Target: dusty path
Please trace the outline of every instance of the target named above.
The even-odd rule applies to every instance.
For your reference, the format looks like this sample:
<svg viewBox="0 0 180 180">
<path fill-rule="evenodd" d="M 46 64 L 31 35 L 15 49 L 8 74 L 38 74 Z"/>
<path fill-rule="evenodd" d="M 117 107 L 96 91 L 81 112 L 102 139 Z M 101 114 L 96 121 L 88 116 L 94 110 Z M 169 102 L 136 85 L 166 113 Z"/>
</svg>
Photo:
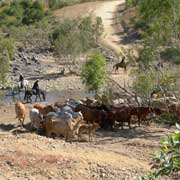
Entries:
<svg viewBox="0 0 180 180">
<path fill-rule="evenodd" d="M 115 19 L 115 15 L 118 9 L 118 5 L 119 6 L 125 3 L 125 0 L 116 0 L 114 1 L 103 1 L 105 2 L 100 1 L 84 3 L 68 7 L 63 8 L 55 11 L 54 13 L 59 19 L 64 18 L 75 18 L 94 14 L 94 15 L 102 18 L 104 29 L 104 33 L 102 39 L 103 44 L 106 46 L 107 46 L 113 50 L 117 53 L 121 52 L 122 44 L 120 44 L 120 36 L 118 35 L 118 31 L 116 28 Z"/>
<path fill-rule="evenodd" d="M 101 17 L 103 22 L 104 30 L 104 34 L 102 40 L 103 40 L 103 44 L 107 46 L 113 50 L 118 54 L 121 52 L 122 54 L 122 52 L 121 48 L 124 47 L 120 43 L 121 38 L 120 37 L 118 34 L 118 33 L 115 22 L 115 15 L 118 9 L 118 5 L 119 6 L 125 3 L 125 1 L 123 0 L 118 0 L 114 1 L 109 1 L 103 2 L 99 8 L 95 10 L 95 15 Z"/>
</svg>

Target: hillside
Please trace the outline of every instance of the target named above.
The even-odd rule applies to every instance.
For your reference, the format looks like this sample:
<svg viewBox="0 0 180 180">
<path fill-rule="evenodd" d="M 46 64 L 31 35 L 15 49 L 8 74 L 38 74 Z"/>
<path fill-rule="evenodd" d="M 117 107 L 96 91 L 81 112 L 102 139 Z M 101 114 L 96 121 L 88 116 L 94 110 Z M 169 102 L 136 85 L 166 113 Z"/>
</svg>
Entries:
<svg viewBox="0 0 180 180">
<path fill-rule="evenodd" d="M 0 101 L 0 180 L 87 180 L 135 180 L 139 177 L 153 171 L 152 167 L 163 167 L 165 160 L 169 162 L 167 156 L 156 162 L 152 162 L 152 155 L 160 149 L 169 150 L 169 144 L 162 145 L 160 139 L 175 131 L 174 124 L 179 123 L 180 111 L 179 99 L 180 95 L 180 73 L 178 57 L 179 53 L 176 42 L 178 38 L 174 36 L 171 25 L 171 9 L 166 3 L 161 4 L 160 0 L 154 4 L 147 1 L 104 0 L 100 1 L 88 0 L 40 0 L 44 5 L 33 0 L 23 0 L 8 4 L 1 5 L 0 16 Z M 51 138 L 47 138 L 47 129 L 53 129 L 56 120 L 57 125 L 61 120 L 66 127 L 64 131 L 69 130 L 72 134 L 77 119 L 72 116 L 76 113 L 85 120 L 81 123 L 86 123 L 86 127 L 92 127 L 94 122 L 102 126 L 92 134 L 92 142 L 88 141 L 89 128 L 78 142 L 77 134 L 69 141 L 65 141 L 65 133 L 51 133 Z M 44 93 L 46 98 L 43 102 L 39 102 L 42 106 L 51 104 L 53 109 L 49 116 L 53 115 L 49 120 L 47 114 L 38 114 L 40 128 L 36 131 L 31 122 L 29 113 L 35 103 L 35 97 L 41 96 L 40 92 Z M 16 101 L 21 101 L 25 108 L 25 127 L 20 127 L 14 108 Z M 171 173 L 156 180 L 179 180 L 178 167 L 173 167 L 175 163 L 170 163 L 166 167 L 171 169 Z M 28 86 L 20 87 L 19 80 L 20 72 L 28 82 Z M 82 81 L 87 74 L 89 82 L 98 87 L 93 89 Z M 32 89 L 33 83 L 38 79 L 40 88 Z M 32 98 L 32 102 L 28 102 L 28 98 L 24 95 L 28 92 Z M 172 143 L 179 145 L 176 133 Z M 152 9 L 155 13 L 158 6 L 160 14 L 151 13 Z M 174 159 L 179 158 L 179 148 Z M 76 108 L 80 102 L 80 114 Z M 84 66 L 87 71 L 83 74 Z M 164 22 L 167 26 L 161 27 Z M 69 103 L 73 98 L 73 104 Z M 174 152 L 174 149 L 166 154 Z M 59 108 L 54 106 L 58 104 Z M 137 180 L 146 180 L 141 178 Z"/>
</svg>

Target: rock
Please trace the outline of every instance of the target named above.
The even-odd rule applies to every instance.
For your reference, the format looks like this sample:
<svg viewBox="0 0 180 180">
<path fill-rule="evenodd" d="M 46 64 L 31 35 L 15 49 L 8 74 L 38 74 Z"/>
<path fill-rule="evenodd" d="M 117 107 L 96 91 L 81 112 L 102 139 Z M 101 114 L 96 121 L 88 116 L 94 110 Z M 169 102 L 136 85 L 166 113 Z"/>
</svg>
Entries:
<svg viewBox="0 0 180 180">
<path fill-rule="evenodd" d="M 23 47 L 19 47 L 18 50 L 18 52 L 24 52 L 24 48 Z"/>
<path fill-rule="evenodd" d="M 30 59 L 34 62 L 37 63 L 38 61 L 38 59 L 34 56 Z"/>
<path fill-rule="evenodd" d="M 13 72 L 19 71 L 19 68 L 17 67 L 13 67 Z"/>
<path fill-rule="evenodd" d="M 6 161 L 7 164 L 11 167 L 13 167 L 14 166 L 13 162 L 9 161 Z"/>
</svg>

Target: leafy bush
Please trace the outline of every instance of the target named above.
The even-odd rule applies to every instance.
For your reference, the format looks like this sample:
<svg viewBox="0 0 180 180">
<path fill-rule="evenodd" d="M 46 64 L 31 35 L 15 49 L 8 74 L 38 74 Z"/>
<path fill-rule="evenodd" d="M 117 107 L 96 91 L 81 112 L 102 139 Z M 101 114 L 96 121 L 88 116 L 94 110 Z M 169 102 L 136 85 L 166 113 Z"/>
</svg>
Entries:
<svg viewBox="0 0 180 180">
<path fill-rule="evenodd" d="M 60 0 L 52 0 L 50 1 L 49 2 L 49 8 L 54 9 L 62 8 L 69 5 L 69 3 L 68 2 L 63 0 L 64 1 Z"/>
<path fill-rule="evenodd" d="M 125 3 L 126 7 L 128 8 L 129 7 L 136 6 L 138 4 L 139 0 L 126 0 Z"/>
<path fill-rule="evenodd" d="M 103 56 L 98 52 L 94 52 L 96 53 L 91 54 L 88 59 L 86 63 L 83 65 L 81 73 L 81 78 L 84 84 L 85 84 L 89 91 L 94 91 L 96 92 L 104 85 L 105 81 L 105 60 Z"/>
<path fill-rule="evenodd" d="M 177 116 L 171 113 L 164 113 L 160 116 L 156 117 L 155 122 L 159 124 L 174 125 L 177 123 L 180 123 L 180 121 L 177 117 Z"/>
<path fill-rule="evenodd" d="M 81 3 L 94 1 L 96 0 L 50 0 L 49 3 L 49 8 L 53 9 L 57 9 L 62 8 L 64 7 L 73 5 Z"/>
<path fill-rule="evenodd" d="M 179 153 L 180 149 L 180 126 L 177 124 L 176 123 L 177 130 L 173 133 L 164 138 L 161 138 L 160 143 L 161 141 L 161 145 L 160 150 L 159 152 L 155 154 L 153 161 L 154 163 L 153 167 L 157 168 L 152 172 L 147 175 L 147 176 L 136 178 L 136 180 L 154 180 L 158 177 L 161 176 L 165 176 L 170 175 L 173 173 L 180 171 L 180 157 Z"/>
<path fill-rule="evenodd" d="M 49 33 L 50 33 L 52 28 L 51 24 L 46 21 L 41 21 L 35 24 L 28 25 L 26 25 L 18 27 L 11 27 L 9 31 L 10 31 L 10 36 L 12 36 L 18 42 L 24 46 L 30 45 L 31 47 L 41 49 L 46 49 L 50 47 L 51 47 L 51 45 L 49 37 Z"/>
<path fill-rule="evenodd" d="M 97 18 L 93 20 L 91 17 L 81 18 L 83 19 L 74 20 L 70 20 L 68 19 L 64 20 L 62 24 L 56 29 L 54 31 L 51 36 L 52 38 L 52 43 L 55 47 L 55 49 L 57 53 L 60 57 L 65 56 L 71 55 L 75 57 L 75 56 L 88 51 L 92 48 L 96 47 L 96 45 L 100 36 L 103 31 L 102 22 L 101 18 Z"/>
<path fill-rule="evenodd" d="M 5 84 L 6 80 L 6 77 L 9 70 L 9 65 L 10 59 L 11 61 L 14 57 L 14 44 L 12 39 L 8 39 L 4 38 L 1 34 L 0 36 L 0 82 L 1 84 Z"/>
<path fill-rule="evenodd" d="M 25 0 L 20 0 L 16 1 L 13 1 L 2 10 L 2 12 L 0 12 L 0 25 L 5 25 L 9 26 L 14 25 L 16 26 L 26 24 L 24 25 L 28 25 L 34 23 L 43 19 L 44 16 L 45 18 L 45 13 L 43 7 L 43 6 L 39 1 Z"/>
<path fill-rule="evenodd" d="M 179 48 L 169 48 L 165 49 L 161 54 L 161 57 L 167 61 L 170 62 L 177 64 L 180 64 L 180 52 Z"/>
</svg>

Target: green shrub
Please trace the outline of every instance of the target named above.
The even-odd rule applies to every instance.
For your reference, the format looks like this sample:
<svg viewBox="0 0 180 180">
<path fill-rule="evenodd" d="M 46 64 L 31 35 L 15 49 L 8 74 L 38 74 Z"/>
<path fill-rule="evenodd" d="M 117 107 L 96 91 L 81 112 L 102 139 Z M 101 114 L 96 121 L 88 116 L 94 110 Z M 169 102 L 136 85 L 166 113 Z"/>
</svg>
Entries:
<svg viewBox="0 0 180 180">
<path fill-rule="evenodd" d="M 99 17 L 94 20 L 90 17 L 80 19 L 76 20 L 70 20 L 68 19 L 64 20 L 62 24 L 57 28 L 54 31 L 51 35 L 51 39 L 52 43 L 55 47 L 56 52 L 60 57 L 63 56 L 71 55 L 75 56 L 86 52 L 95 47 L 96 47 L 99 38 L 102 32 L 103 32 L 102 21 Z"/>
<path fill-rule="evenodd" d="M 3 9 L 1 13 L 0 11 L 0 21 L 0 25 L 3 25 L 4 24 L 8 26 L 14 25 L 15 26 L 24 25 L 22 24 L 28 25 L 36 22 L 42 20 L 45 16 L 46 15 L 44 11 L 43 6 L 39 1 L 25 0 L 17 0 L 19 1 L 14 1 L 12 2 Z"/>
<path fill-rule="evenodd" d="M 180 126 L 177 124 L 176 123 L 177 130 L 173 133 L 164 138 L 161 138 L 160 142 L 161 142 L 160 152 L 156 153 L 153 159 L 154 167 L 156 167 L 154 171 L 149 173 L 147 176 L 136 178 L 136 180 L 155 180 L 157 177 L 162 176 L 167 176 L 172 174 L 173 173 L 178 173 L 180 170 L 180 158 L 179 154 L 180 148 Z"/>
<path fill-rule="evenodd" d="M 89 91 L 95 91 L 97 93 L 98 90 L 104 85 L 105 81 L 105 60 L 101 53 L 96 52 L 92 54 L 91 54 L 88 59 L 86 63 L 83 65 L 81 73 L 81 78 L 84 84 L 85 84 Z"/>
<path fill-rule="evenodd" d="M 174 125 L 177 123 L 180 123 L 180 120 L 178 119 L 177 118 L 174 114 L 168 113 L 164 113 L 160 116 L 156 117 L 155 122 L 159 124 L 163 124 Z"/>
<path fill-rule="evenodd" d="M 0 37 L 0 82 L 1 84 L 5 84 L 8 71 L 9 71 L 9 65 L 10 59 L 11 61 L 14 57 L 14 44 L 12 39 L 10 39 L 4 38 L 1 34 Z"/>
<path fill-rule="evenodd" d="M 52 9 L 57 9 L 62 8 L 67 6 L 71 6 L 77 4 L 87 2 L 91 2 L 96 0 L 50 0 L 49 3 L 49 8 Z"/>
<path fill-rule="evenodd" d="M 180 50 L 177 48 L 169 48 L 165 49 L 162 53 L 161 51 L 161 57 L 166 60 L 173 63 L 180 64 Z"/>
<path fill-rule="evenodd" d="M 50 1 L 49 2 L 49 8 L 54 9 L 62 8 L 69 5 L 71 4 L 69 3 L 68 2 L 63 0 L 64 1 L 60 0 L 52 0 Z"/>
</svg>

